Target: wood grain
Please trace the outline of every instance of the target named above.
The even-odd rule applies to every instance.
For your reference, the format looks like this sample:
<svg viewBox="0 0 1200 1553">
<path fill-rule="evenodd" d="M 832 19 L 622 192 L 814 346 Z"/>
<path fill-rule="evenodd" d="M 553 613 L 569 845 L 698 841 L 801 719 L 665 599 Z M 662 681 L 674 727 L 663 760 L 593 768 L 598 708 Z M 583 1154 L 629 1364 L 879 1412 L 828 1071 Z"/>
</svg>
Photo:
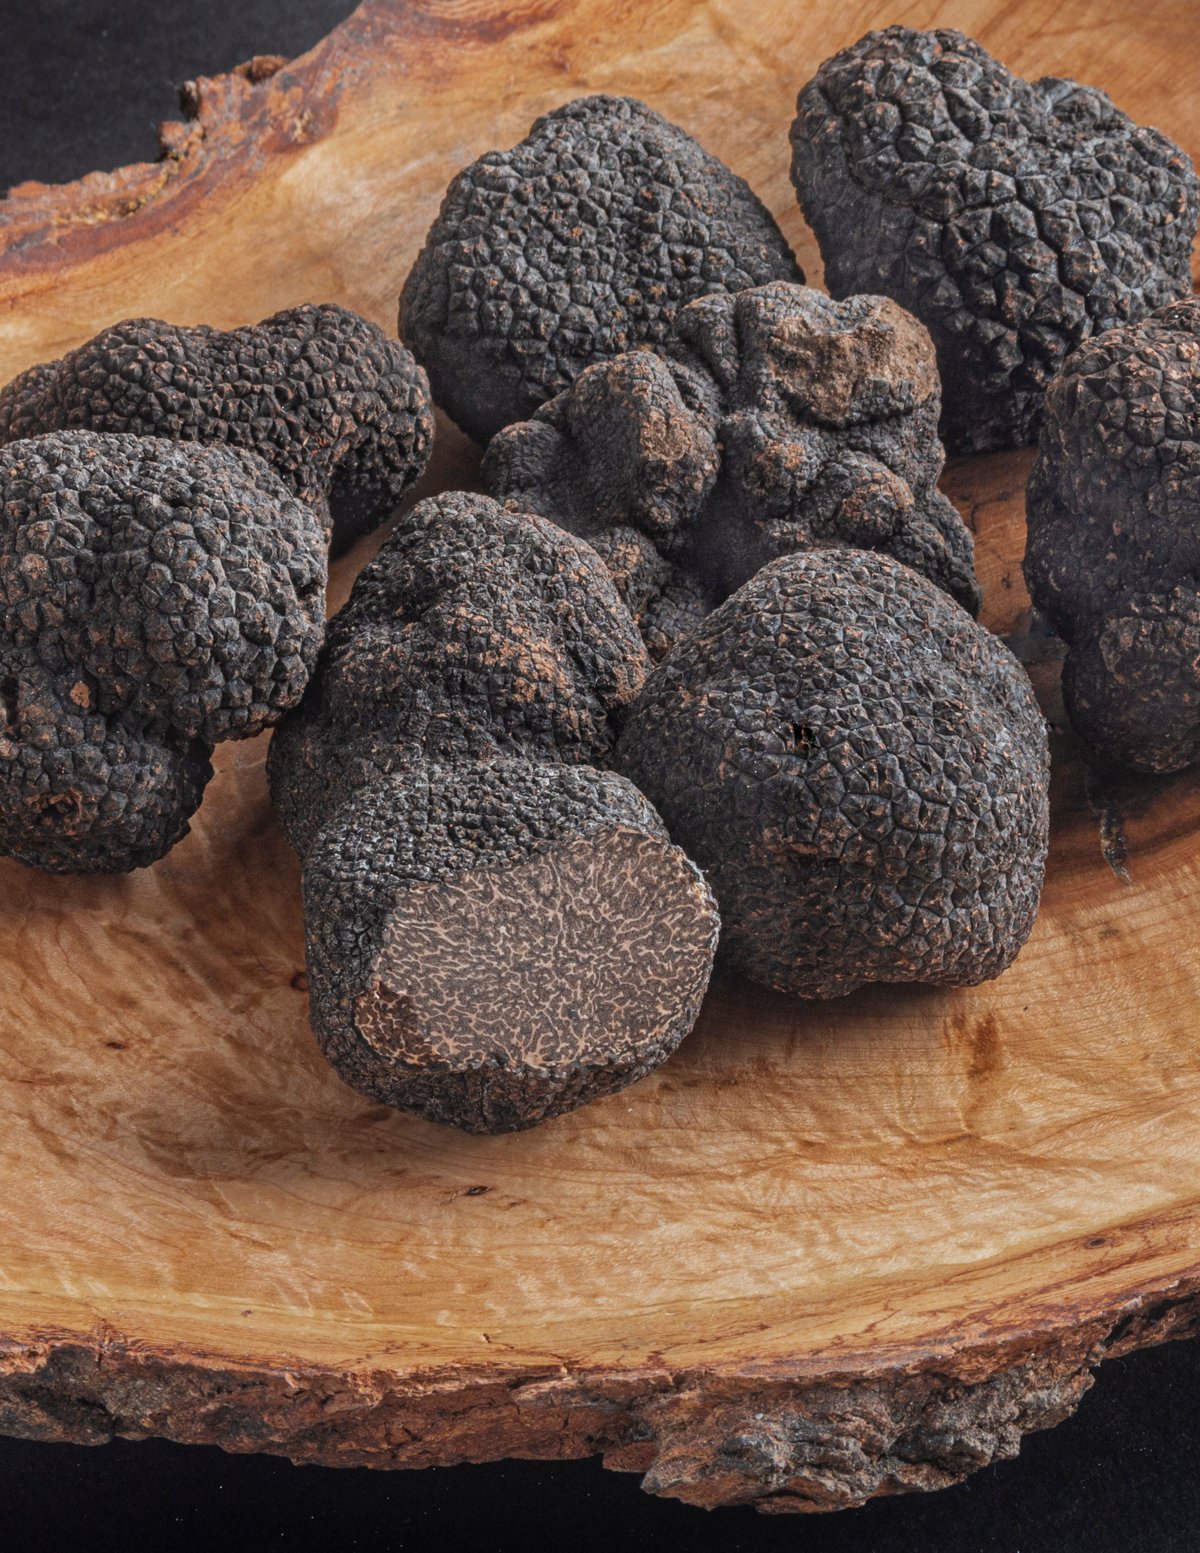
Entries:
<svg viewBox="0 0 1200 1553">
<path fill-rule="evenodd" d="M 1200 1058 L 1197 1053 L 1200 776 L 1105 786 L 1087 773 L 1061 723 L 1055 654 L 1032 632 L 1020 569 L 1026 453 L 958 464 L 945 483 L 977 532 L 987 620 L 1026 653 L 1056 732 L 1053 841 L 1043 912 L 1028 948 L 1005 978 L 975 991 L 872 990 L 830 1005 L 802 1005 L 727 981 L 714 986 L 695 1036 L 645 1084 L 529 1134 L 472 1139 L 370 1105 L 337 1082 L 308 1031 L 296 867 L 269 811 L 261 742 L 226 747 L 192 835 L 159 866 L 127 879 L 62 880 L 0 866 L 0 1430 L 51 1440 L 165 1435 L 323 1462 L 407 1466 L 510 1455 L 604 1455 L 610 1465 L 646 1472 L 646 1487 L 705 1505 L 751 1501 L 768 1510 L 828 1508 L 956 1480 L 1071 1411 L 1104 1356 L 1200 1329 Z M 0 379 L 132 313 L 232 326 L 304 299 L 337 299 L 392 327 L 397 290 L 453 170 L 488 147 L 517 140 L 537 111 L 597 88 L 643 95 L 751 178 L 817 278 L 821 269 L 788 187 L 786 132 L 795 91 L 824 56 L 882 20 L 960 24 L 1025 74 L 1064 73 L 1105 85 L 1123 107 L 1200 152 L 1199 37 L 1188 0 L 1148 0 L 1133 31 L 1110 5 L 1069 0 L 885 6 L 530 0 L 516 6 L 378 1 L 293 65 L 265 60 L 187 90 L 193 116 L 163 130 L 164 159 L 56 189 L 26 184 L 0 205 Z M 446 426 L 421 493 L 472 481 L 477 455 Z M 341 599 L 368 545 L 340 566 L 333 591 Z"/>
</svg>

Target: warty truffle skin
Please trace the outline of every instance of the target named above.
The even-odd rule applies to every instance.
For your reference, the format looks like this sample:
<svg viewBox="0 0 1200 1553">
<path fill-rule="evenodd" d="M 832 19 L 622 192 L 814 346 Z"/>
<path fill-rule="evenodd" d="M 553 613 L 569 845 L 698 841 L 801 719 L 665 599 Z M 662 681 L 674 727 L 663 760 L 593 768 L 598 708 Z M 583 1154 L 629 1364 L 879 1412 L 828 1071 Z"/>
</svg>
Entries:
<svg viewBox="0 0 1200 1553">
<path fill-rule="evenodd" d="M 974 613 L 980 604 L 971 533 L 936 483 L 945 459 L 937 431 L 941 400 L 933 345 L 924 326 L 886 297 L 854 297 L 838 303 L 807 287 L 777 282 L 738 293 L 701 298 L 680 310 L 663 355 L 634 351 L 591 367 L 531 418 L 501 430 L 486 450 L 480 477 L 493 496 L 550 518 L 593 544 L 606 560 L 657 661 L 706 614 L 770 560 L 799 550 L 837 544 L 882 550 L 923 572 Z"/>
<path fill-rule="evenodd" d="M 320 1045 L 343 1079 L 371 1098 L 474 1133 L 524 1129 L 624 1087 L 660 1064 L 693 1027 L 708 982 L 717 935 L 717 915 L 703 877 L 669 838 L 648 802 L 624 778 L 587 767 L 503 759 L 452 768 L 426 764 L 358 789 L 318 838 L 304 863 L 311 1019 Z"/>
<path fill-rule="evenodd" d="M 184 327 L 141 317 L 116 323 L 58 361 L 35 366 L 0 390 L 0 443 L 57 430 L 125 432 L 243 448 L 263 456 L 296 494 L 315 505 L 330 527 L 332 553 L 340 553 L 391 515 L 426 465 L 432 448 L 434 422 L 427 378 L 405 347 L 368 321 L 336 304 L 308 304 L 277 313 L 260 323 L 223 332 L 204 326 Z"/>
<path fill-rule="evenodd" d="M 1040 898 L 1048 834 L 1048 753 L 1046 729 L 1027 677 L 1009 650 L 929 581 L 883 554 L 822 549 L 772 562 L 710 616 L 704 626 L 651 674 L 624 728 L 612 762 L 652 800 L 674 839 L 704 871 L 722 913 L 722 955 L 732 967 L 765 986 L 807 998 L 837 997 L 867 982 L 975 983 L 996 976 L 1010 964 L 1031 931 Z"/>
<path fill-rule="evenodd" d="M 457 493 L 421 502 L 393 531 L 337 616 L 305 701 L 275 732 L 268 762 L 272 792 L 288 835 L 302 859 L 311 1018 L 319 1043 L 344 1080 L 374 1099 L 476 1132 L 527 1127 L 632 1082 L 665 1058 L 695 1021 L 711 968 L 719 922 L 710 891 L 641 794 L 625 778 L 592 768 L 607 758 L 648 667 L 642 642 L 600 558 L 586 544 L 542 519 L 505 510 L 485 496 Z"/>
<path fill-rule="evenodd" d="M 590 547 L 542 519 L 506 511 L 485 496 L 451 493 L 420 502 L 400 522 L 356 581 L 348 603 L 331 622 L 324 650 L 304 701 L 276 730 L 267 762 L 273 795 L 285 832 L 302 855 L 339 801 L 365 782 L 424 760 L 450 764 L 504 754 L 572 763 L 601 762 L 614 744 L 622 715 L 641 687 L 648 665 L 642 643 L 602 564 Z"/>
<path fill-rule="evenodd" d="M 0 447 L 0 853 L 54 872 L 120 872 L 154 862 L 184 835 L 210 774 L 211 746 L 219 740 L 252 737 L 300 700 L 323 636 L 327 560 L 320 521 L 259 457 L 231 449 L 181 445 L 154 437 L 57 432 Z"/>
<path fill-rule="evenodd" d="M 1102 334 L 1074 354 L 1049 389 L 1045 422 L 1027 488 L 1027 545 L 1024 568 L 1031 596 L 1069 646 L 1063 677 L 1064 700 L 1074 726 L 1103 758 L 1146 772 L 1172 772 L 1200 759 L 1200 356 L 1200 299 L 1193 297 L 1165 307 L 1141 322 Z"/>
<path fill-rule="evenodd" d="M 936 343 L 943 384 L 943 437 L 952 452 L 983 451 L 1035 442 L 1047 385 L 1069 353 L 1093 333 L 1139 318 L 1191 290 L 1190 257 L 1199 211 L 1196 175 L 1186 154 L 1158 131 L 1136 125 L 1098 89 L 1051 77 L 1029 83 L 1015 76 L 974 41 L 951 29 L 923 32 L 897 26 L 870 34 L 824 63 L 800 95 L 792 132 L 793 178 L 803 211 L 819 242 L 828 289 L 835 296 L 874 291 L 889 294 L 924 321 Z"/>
<path fill-rule="evenodd" d="M 471 437 L 484 444 L 500 427 L 527 416 L 564 388 L 590 363 L 664 340 L 678 307 L 703 294 L 737 291 L 775 279 L 802 281 L 804 277 L 772 217 L 747 185 L 680 128 L 637 100 L 601 95 L 577 99 L 537 119 L 524 140 L 508 151 L 490 151 L 455 177 L 400 297 L 400 334 L 429 372 L 435 400 Z"/>
</svg>

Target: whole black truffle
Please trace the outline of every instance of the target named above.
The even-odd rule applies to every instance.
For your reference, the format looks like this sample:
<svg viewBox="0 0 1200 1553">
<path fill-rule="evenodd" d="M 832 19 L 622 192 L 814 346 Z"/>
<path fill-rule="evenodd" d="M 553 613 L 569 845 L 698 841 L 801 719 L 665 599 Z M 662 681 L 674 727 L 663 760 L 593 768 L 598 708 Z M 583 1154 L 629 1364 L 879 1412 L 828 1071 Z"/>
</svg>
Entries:
<svg viewBox="0 0 1200 1553">
<path fill-rule="evenodd" d="M 244 448 L 265 458 L 296 494 L 316 505 L 329 525 L 335 554 L 388 518 L 428 462 L 435 427 L 427 380 L 405 347 L 368 321 L 340 306 L 325 303 L 284 310 L 256 325 L 223 332 L 205 326 L 182 327 L 152 319 L 131 319 L 115 324 L 58 361 L 33 367 L 0 390 L 0 443 L 59 429 L 126 432 Z"/>
<path fill-rule="evenodd" d="M 231 449 L 180 445 L 154 438 L 73 432 L 48 434 L 0 449 L 0 853 L 55 872 L 117 872 L 152 863 L 185 834 L 209 776 L 212 743 L 256 734 L 299 701 L 322 640 L 327 562 L 320 520 L 259 457 Z"/>
<path fill-rule="evenodd" d="M 699 873 L 669 838 L 647 801 L 624 778 L 590 769 L 608 755 L 648 667 L 644 648 L 601 560 L 587 545 L 540 518 L 509 512 L 484 496 L 454 494 L 422 502 L 402 521 L 357 581 L 347 606 L 336 618 L 309 693 L 276 732 L 267 764 L 284 829 L 302 857 L 312 1023 L 320 1044 L 345 1080 L 373 1098 L 478 1132 L 525 1127 L 629 1083 L 665 1058 L 692 1025 L 709 975 L 717 931 L 716 909 Z"/>
<path fill-rule="evenodd" d="M 367 780 L 426 761 L 449 764 L 507 754 L 579 764 L 603 761 L 615 740 L 621 716 L 641 687 L 648 666 L 644 648 L 599 559 L 589 547 L 540 518 L 508 512 L 485 496 L 453 493 L 422 501 L 406 515 L 356 581 L 349 600 L 330 624 L 327 641 L 304 701 L 277 729 L 267 760 L 273 797 L 289 840 L 303 854 L 336 805 Z"/>
<path fill-rule="evenodd" d="M 944 395 L 943 436 L 952 451 L 979 451 L 1028 443 L 1036 439 L 1047 384 L 1069 353 L 1092 333 L 1140 317 L 1191 290 L 1190 255 L 1198 218 L 1197 181 L 1187 155 L 1157 131 L 1136 125 L 1099 90 L 1054 77 L 1028 82 L 1013 75 L 978 44 L 952 29 L 922 32 L 897 25 L 868 35 L 826 62 L 800 94 L 792 132 L 793 178 L 806 219 L 816 233 L 832 295 L 879 291 L 894 297 L 927 324 L 937 348 Z"/>
<path fill-rule="evenodd" d="M 664 356 L 635 351 L 593 366 L 529 420 L 504 428 L 487 447 L 480 477 L 492 495 L 550 518 L 589 541 L 603 555 L 656 660 L 660 658 L 716 605 L 770 560 L 799 550 L 838 544 L 882 550 L 926 574 L 974 613 L 979 603 L 971 534 L 936 483 L 945 459 L 937 431 L 941 402 L 934 350 L 926 329 L 888 298 L 862 296 L 838 303 L 804 286 L 779 283 L 696 300 L 680 310 Z"/>
<path fill-rule="evenodd" d="M 1013 960 L 1032 929 L 1042 884 L 1048 829 L 1047 733 L 1027 677 L 1007 648 L 925 578 L 884 555 L 823 549 L 772 562 L 712 614 L 698 631 L 650 675 L 618 742 L 613 763 L 655 803 L 673 837 L 705 872 L 721 909 L 723 954 L 734 967 L 767 986 L 806 997 L 831 997 L 872 981 L 971 984 L 998 975 Z"/>
<path fill-rule="evenodd" d="M 1190 298 L 1161 309 L 1140 323 L 1108 331 L 1075 353 L 1049 388 L 1045 421 L 1027 490 L 1028 539 L 1024 567 L 1031 596 L 1069 645 L 1063 680 L 1065 705 L 1079 732 L 1105 757 L 1143 771 L 1170 772 L 1200 759 L 1200 301 Z"/>
<path fill-rule="evenodd" d="M 492 151 L 455 176 L 400 298 L 400 333 L 428 370 L 436 401 L 467 433 L 482 443 L 508 422 L 525 418 L 594 362 L 665 338 L 678 307 L 701 295 L 739 290 L 775 279 L 804 280 L 769 212 L 746 185 L 681 129 L 635 99 L 594 96 L 572 101 L 537 120 L 524 141 L 508 151 Z"/>
<path fill-rule="evenodd" d="M 372 1098 L 478 1133 L 522 1129 L 624 1087 L 662 1062 L 690 1030 L 699 1012 L 715 951 L 717 917 L 702 877 L 668 836 L 648 802 L 624 778 L 585 767 L 503 759 L 451 768 L 426 764 L 361 788 L 341 806 L 304 861 L 311 1022 L 324 1052 L 346 1081 Z"/>
</svg>

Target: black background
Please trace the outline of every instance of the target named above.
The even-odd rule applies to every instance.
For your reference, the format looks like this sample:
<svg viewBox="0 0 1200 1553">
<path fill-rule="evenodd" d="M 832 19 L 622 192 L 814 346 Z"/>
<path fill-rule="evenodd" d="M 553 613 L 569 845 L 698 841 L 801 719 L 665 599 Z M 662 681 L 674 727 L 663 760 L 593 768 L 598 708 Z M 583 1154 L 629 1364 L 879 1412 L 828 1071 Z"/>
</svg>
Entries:
<svg viewBox="0 0 1200 1553">
<path fill-rule="evenodd" d="M 397 1473 L 300 1468 L 270 1457 L 232 1457 L 212 1448 L 120 1442 L 96 1449 L 0 1440 L 0 1548 L 6 1553 L 178 1550 L 339 1549 L 614 1549 L 792 1550 L 811 1553 L 1200 1553 L 1200 1339 L 1106 1364 L 1078 1416 L 1050 1433 L 1028 1437 L 1019 1460 L 989 1468 L 954 1490 L 881 1502 L 837 1516 L 767 1519 L 748 1511 L 701 1512 L 643 1495 L 635 1477 L 603 1472 L 597 1463 L 514 1463 Z M 0 189 L 28 178 L 54 182 L 156 155 L 156 122 L 175 115 L 175 84 L 195 74 L 217 74 L 255 53 L 300 54 L 352 9 L 339 0 L 0 0 Z"/>
</svg>

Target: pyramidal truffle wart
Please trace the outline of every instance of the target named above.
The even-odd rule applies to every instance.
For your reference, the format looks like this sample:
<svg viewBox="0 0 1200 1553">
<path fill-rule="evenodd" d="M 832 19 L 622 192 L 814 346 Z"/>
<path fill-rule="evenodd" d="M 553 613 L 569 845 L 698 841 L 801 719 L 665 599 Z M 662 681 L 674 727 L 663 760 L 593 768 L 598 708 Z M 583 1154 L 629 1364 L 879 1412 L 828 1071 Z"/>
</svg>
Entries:
<svg viewBox="0 0 1200 1553">
<path fill-rule="evenodd" d="M 297 495 L 315 505 L 330 526 L 332 551 L 338 554 L 389 517 L 428 463 L 435 427 L 427 379 L 405 347 L 359 315 L 334 304 L 309 304 L 280 312 L 260 323 L 223 332 L 205 326 L 181 327 L 154 319 L 129 319 L 111 326 L 58 361 L 33 367 L 0 390 L 0 443 L 55 430 L 125 432 L 243 448 L 263 456 Z"/>
<path fill-rule="evenodd" d="M 327 559 L 321 521 L 258 456 L 228 448 L 177 444 L 156 438 L 71 432 L 49 434 L 0 449 L 0 853 L 55 872 L 121 872 L 156 861 L 185 834 L 211 772 L 209 759 L 214 742 L 255 735 L 299 701 L 322 640 Z"/>
<path fill-rule="evenodd" d="M 699 630 L 650 675 L 618 742 L 613 763 L 651 799 L 675 839 L 704 871 L 721 908 L 723 956 L 734 968 L 769 987 L 808 998 L 839 996 L 869 981 L 973 984 L 1003 972 L 1024 944 L 1037 914 L 1047 846 L 1049 764 L 1046 729 L 1027 677 L 1008 649 L 928 580 L 883 554 L 822 549 L 769 564 L 711 615 Z"/>
<path fill-rule="evenodd" d="M 937 348 L 944 393 L 943 437 L 952 451 L 981 451 L 1035 441 L 1047 385 L 1069 353 L 1092 333 L 1139 318 L 1191 290 L 1190 255 L 1200 210 L 1196 177 L 1188 156 L 1161 133 L 1134 124 L 1102 91 L 1050 76 L 1031 83 L 1015 76 L 974 41 L 951 29 L 923 32 L 896 25 L 868 35 L 824 63 L 799 96 L 792 137 L 793 179 L 806 218 L 816 234 L 832 295 L 879 291 L 892 296 L 927 324 Z"/>
<path fill-rule="evenodd" d="M 575 100 L 538 119 L 517 147 L 486 154 L 455 177 L 401 294 L 400 333 L 429 372 L 435 400 L 470 436 L 483 443 L 504 425 L 525 418 L 595 361 L 664 340 L 678 308 L 700 295 L 737 291 L 775 279 L 804 279 L 772 217 L 746 184 L 678 127 L 637 100 L 600 95 Z"/>
<path fill-rule="evenodd" d="M 1105 332 L 1073 355 L 1048 391 L 1046 418 L 1028 485 L 1025 573 L 1031 596 L 1069 645 L 1063 678 L 1065 705 L 1078 731 L 1105 758 L 1149 773 L 1177 770 L 1200 759 L 1200 338 L 1200 299 L 1193 297 L 1165 307 L 1139 323 Z"/>
<path fill-rule="evenodd" d="M 267 763 L 272 790 L 285 829 L 302 857 L 311 1020 L 320 1045 L 345 1080 L 370 1097 L 474 1132 L 527 1127 L 627 1084 L 664 1059 L 692 1026 L 710 973 L 717 932 L 716 908 L 700 874 L 669 837 L 649 804 L 625 778 L 591 768 L 608 754 L 648 667 L 641 641 L 599 558 L 588 546 L 542 519 L 509 512 L 486 497 L 454 494 L 422 502 L 405 517 L 364 572 L 334 624 L 308 696 L 276 732 Z"/>
<path fill-rule="evenodd" d="M 941 402 L 934 348 L 924 327 L 889 298 L 857 296 L 838 303 L 800 284 L 779 283 L 693 301 L 680 311 L 661 355 L 635 351 L 593 366 L 527 421 L 507 427 L 491 440 L 480 475 L 490 494 L 550 518 L 589 541 L 603 556 L 656 661 L 699 624 L 705 614 L 771 560 L 795 551 L 836 544 L 881 550 L 924 573 L 974 613 L 979 604 L 971 533 L 936 483 L 945 459 L 937 431 Z"/>
</svg>

